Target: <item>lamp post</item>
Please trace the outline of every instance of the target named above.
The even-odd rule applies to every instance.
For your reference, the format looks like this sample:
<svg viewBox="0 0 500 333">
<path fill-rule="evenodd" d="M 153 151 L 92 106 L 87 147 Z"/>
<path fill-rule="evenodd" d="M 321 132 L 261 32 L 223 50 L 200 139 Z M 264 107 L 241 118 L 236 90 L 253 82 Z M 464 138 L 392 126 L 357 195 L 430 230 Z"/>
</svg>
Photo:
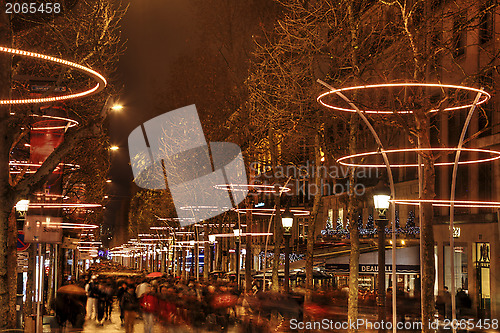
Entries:
<svg viewBox="0 0 500 333">
<path fill-rule="evenodd" d="M 380 322 L 385 321 L 386 317 L 385 308 L 386 302 L 385 279 L 385 228 L 387 224 L 386 212 L 389 207 L 390 191 L 383 181 L 379 181 L 373 190 L 374 206 L 378 213 L 377 225 L 378 243 L 378 295 L 377 299 L 378 313 L 378 321 Z M 391 268 L 395 270 L 395 267 Z M 393 288 L 393 293 L 394 292 L 394 285 Z"/>
<path fill-rule="evenodd" d="M 240 258 L 240 248 L 239 250 L 240 241 L 241 229 L 239 229 L 238 225 L 239 224 L 235 225 L 233 231 L 235 238 L 235 246 L 236 264 L 235 262 L 236 270 L 236 274 L 237 288 L 239 291 L 240 287 L 240 278 L 239 274 Z"/>
<path fill-rule="evenodd" d="M 290 246 L 289 246 L 291 235 L 291 229 L 293 225 L 294 215 L 290 211 L 288 207 L 284 213 L 281 218 L 282 225 L 284 229 L 284 234 L 283 234 L 285 242 L 285 257 L 284 280 L 284 289 L 286 294 L 290 293 L 289 292 L 289 258 Z"/>
<path fill-rule="evenodd" d="M 213 270 L 213 264 L 215 255 L 215 246 L 216 236 L 214 235 L 208 235 L 209 242 L 210 246 L 210 253 L 208 258 L 209 258 L 210 265 L 209 270 L 211 273 Z"/>
<path fill-rule="evenodd" d="M 190 273 L 189 275 L 194 277 L 195 275 L 195 268 L 196 270 L 195 263 L 195 241 L 193 240 L 192 239 L 189 243 L 189 244 L 191 248 L 191 262 Z"/>
</svg>

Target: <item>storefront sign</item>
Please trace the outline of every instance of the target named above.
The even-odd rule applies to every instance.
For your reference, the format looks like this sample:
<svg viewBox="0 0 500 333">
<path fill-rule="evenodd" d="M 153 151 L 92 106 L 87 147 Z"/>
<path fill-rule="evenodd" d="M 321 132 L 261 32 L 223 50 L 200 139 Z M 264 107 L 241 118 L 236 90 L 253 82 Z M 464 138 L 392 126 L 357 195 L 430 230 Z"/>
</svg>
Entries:
<svg viewBox="0 0 500 333">
<path fill-rule="evenodd" d="M 396 273 L 405 274 L 416 274 L 420 272 L 420 266 L 416 265 L 396 265 Z M 330 272 L 337 273 L 349 273 L 349 264 L 325 264 L 325 269 Z M 359 264 L 359 274 L 374 274 L 378 273 L 378 264 Z M 392 265 L 385 265 L 385 273 L 392 273 Z"/>
</svg>

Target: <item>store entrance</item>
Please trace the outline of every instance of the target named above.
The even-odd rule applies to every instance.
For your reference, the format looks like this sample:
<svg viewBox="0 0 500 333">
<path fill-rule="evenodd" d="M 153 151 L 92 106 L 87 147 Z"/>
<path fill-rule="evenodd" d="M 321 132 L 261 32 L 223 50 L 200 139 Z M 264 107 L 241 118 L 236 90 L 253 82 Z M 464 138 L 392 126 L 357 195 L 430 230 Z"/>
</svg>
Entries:
<svg viewBox="0 0 500 333">
<path fill-rule="evenodd" d="M 476 263 L 475 261 L 477 284 L 476 282 L 478 293 L 478 316 L 480 319 L 491 318 L 491 302 L 490 279 L 490 243 L 476 243 Z"/>
</svg>

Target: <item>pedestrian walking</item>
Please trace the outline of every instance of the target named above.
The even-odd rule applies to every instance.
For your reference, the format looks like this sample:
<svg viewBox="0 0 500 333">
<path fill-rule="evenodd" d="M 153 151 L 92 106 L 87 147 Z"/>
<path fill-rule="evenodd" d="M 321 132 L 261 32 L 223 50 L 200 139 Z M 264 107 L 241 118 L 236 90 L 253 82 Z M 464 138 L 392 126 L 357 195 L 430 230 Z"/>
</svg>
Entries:
<svg viewBox="0 0 500 333">
<path fill-rule="evenodd" d="M 117 297 L 119 304 L 120 314 L 121 326 L 124 326 L 124 310 L 122 304 L 122 299 L 124 295 L 127 291 L 128 287 L 126 283 L 124 282 L 118 289 L 117 293 Z"/>
<path fill-rule="evenodd" d="M 98 291 L 97 276 L 93 275 L 90 280 L 85 287 L 85 289 L 87 293 L 87 304 L 86 309 L 87 317 L 89 320 L 96 319 L 97 317 L 97 305 Z"/>
<path fill-rule="evenodd" d="M 143 314 L 144 328 L 144 333 L 153 333 L 154 323 L 154 315 L 158 309 L 158 299 L 153 290 L 151 288 L 149 291 L 145 292 L 142 296 L 140 300 L 141 309 Z"/>
<path fill-rule="evenodd" d="M 137 298 L 135 294 L 135 289 L 133 285 L 129 285 L 127 291 L 123 296 L 121 302 L 121 306 L 124 311 L 124 324 L 126 333 L 134 333 L 134 328 L 135 320 L 137 316 L 137 312 L 139 309 L 139 304 Z"/>
<path fill-rule="evenodd" d="M 114 291 L 112 286 L 110 283 L 106 284 L 104 288 L 105 300 L 105 320 L 111 321 L 111 317 L 113 301 Z"/>
<path fill-rule="evenodd" d="M 105 315 L 106 307 L 107 296 L 104 289 L 104 285 L 101 283 L 98 284 L 97 306 L 97 321 L 98 325 L 102 326 L 104 323 L 104 319 Z"/>
</svg>

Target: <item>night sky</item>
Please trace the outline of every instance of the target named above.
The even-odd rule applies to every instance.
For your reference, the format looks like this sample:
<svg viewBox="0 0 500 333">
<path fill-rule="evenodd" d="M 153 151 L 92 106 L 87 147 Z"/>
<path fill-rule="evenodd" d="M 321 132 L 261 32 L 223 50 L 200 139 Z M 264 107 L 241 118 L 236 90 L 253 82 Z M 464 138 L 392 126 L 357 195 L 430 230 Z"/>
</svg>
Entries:
<svg viewBox="0 0 500 333">
<path fill-rule="evenodd" d="M 127 50 L 120 60 L 116 85 L 124 87 L 119 101 L 125 106 L 121 112 L 110 115 L 110 144 L 119 146 L 120 150 L 112 153 L 110 176 L 113 182 L 109 186 L 110 201 L 107 206 L 105 225 L 114 226 L 112 245 L 119 244 L 126 240 L 125 235 L 128 201 L 134 189 L 127 144 L 127 138 L 131 131 L 142 123 L 155 116 L 189 104 L 196 104 L 199 112 L 211 113 L 208 104 L 217 104 L 217 95 L 224 95 L 223 81 L 226 85 L 243 82 L 252 46 L 252 35 L 261 31 L 263 22 L 272 22 L 277 7 L 273 0 L 251 0 L 244 2 L 229 0 L 137 0 L 132 1 L 123 22 L 122 37 L 127 40 Z M 209 101 L 200 91 L 207 89 L 212 91 L 213 98 Z M 205 66 L 204 61 L 210 61 L 212 66 Z M 228 79 L 229 72 L 237 74 Z M 219 81 L 211 79 L 216 76 Z"/>
</svg>

